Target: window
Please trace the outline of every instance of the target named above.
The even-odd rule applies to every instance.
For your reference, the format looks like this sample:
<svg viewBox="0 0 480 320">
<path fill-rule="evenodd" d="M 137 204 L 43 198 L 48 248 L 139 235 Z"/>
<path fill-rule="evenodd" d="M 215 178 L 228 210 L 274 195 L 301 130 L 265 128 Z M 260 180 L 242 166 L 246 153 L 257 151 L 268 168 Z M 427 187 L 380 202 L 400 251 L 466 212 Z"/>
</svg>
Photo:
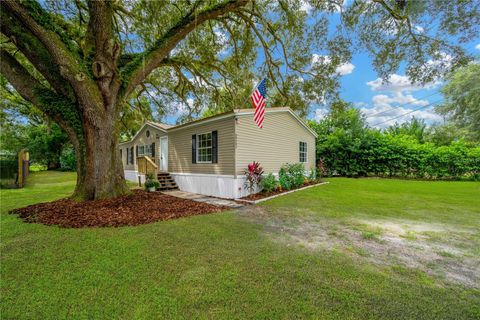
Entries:
<svg viewBox="0 0 480 320">
<path fill-rule="evenodd" d="M 307 143 L 305 142 L 299 142 L 299 162 L 304 163 L 308 162 L 307 161 Z"/>
<path fill-rule="evenodd" d="M 133 156 L 133 147 L 125 149 L 127 150 L 127 164 L 132 164 L 134 163 Z"/>
<path fill-rule="evenodd" d="M 211 163 L 212 161 L 212 134 L 210 133 L 207 133 L 203 134 L 197 135 L 197 153 L 196 157 L 198 163 Z"/>
<path fill-rule="evenodd" d="M 150 135 L 150 131 L 148 130 L 146 130 L 146 137 L 148 138 Z"/>
<path fill-rule="evenodd" d="M 138 148 L 138 156 L 152 156 L 152 145 L 150 144 L 146 144 L 148 145 L 139 145 Z"/>
<path fill-rule="evenodd" d="M 149 144 L 147 145 L 145 145 L 144 154 L 147 156 L 151 156 L 152 154 L 151 149 L 151 145 Z"/>
</svg>

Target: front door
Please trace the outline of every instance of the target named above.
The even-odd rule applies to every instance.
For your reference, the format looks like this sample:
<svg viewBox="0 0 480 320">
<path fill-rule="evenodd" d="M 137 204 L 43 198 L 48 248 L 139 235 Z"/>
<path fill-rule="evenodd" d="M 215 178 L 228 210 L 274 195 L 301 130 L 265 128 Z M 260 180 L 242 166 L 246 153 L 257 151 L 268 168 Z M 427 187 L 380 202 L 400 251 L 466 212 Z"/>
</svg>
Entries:
<svg viewBox="0 0 480 320">
<path fill-rule="evenodd" d="M 168 172 L 168 137 L 166 136 L 160 138 L 160 170 L 163 171 Z"/>
</svg>

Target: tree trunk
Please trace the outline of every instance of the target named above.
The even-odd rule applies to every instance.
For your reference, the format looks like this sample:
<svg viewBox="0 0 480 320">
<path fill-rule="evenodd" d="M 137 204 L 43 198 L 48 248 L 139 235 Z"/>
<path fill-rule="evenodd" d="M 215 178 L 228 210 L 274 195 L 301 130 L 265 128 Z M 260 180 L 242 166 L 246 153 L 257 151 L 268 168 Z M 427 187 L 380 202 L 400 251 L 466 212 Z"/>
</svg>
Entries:
<svg viewBox="0 0 480 320">
<path fill-rule="evenodd" d="M 117 135 L 115 132 L 113 119 L 102 128 L 97 128 L 91 125 L 84 123 L 84 136 L 81 143 L 75 149 L 77 160 L 77 182 L 73 198 L 79 200 L 94 200 L 114 197 L 127 194 L 129 191 L 125 181 L 122 161 L 118 150 Z"/>
</svg>

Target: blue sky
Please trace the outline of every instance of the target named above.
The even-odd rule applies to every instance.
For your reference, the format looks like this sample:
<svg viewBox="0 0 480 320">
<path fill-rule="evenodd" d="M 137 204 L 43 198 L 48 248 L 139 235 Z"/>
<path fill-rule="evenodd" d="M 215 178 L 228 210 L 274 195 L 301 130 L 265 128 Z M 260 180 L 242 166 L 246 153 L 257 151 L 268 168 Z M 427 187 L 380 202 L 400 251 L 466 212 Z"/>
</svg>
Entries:
<svg viewBox="0 0 480 320">
<path fill-rule="evenodd" d="M 345 101 L 352 102 L 358 108 L 359 108 L 371 117 L 367 118 L 370 125 L 382 123 L 376 127 L 384 127 L 392 124 L 396 121 L 400 123 L 410 119 L 412 115 L 418 118 L 422 118 L 428 123 L 441 122 L 442 118 L 433 112 L 433 106 L 443 99 L 439 91 L 442 85 L 441 79 L 435 83 L 424 86 L 417 85 L 410 82 L 403 72 L 393 74 L 389 84 L 382 83 L 372 66 L 372 59 L 365 53 L 354 55 L 350 65 L 351 72 L 345 74 L 341 76 L 341 81 L 340 95 Z M 465 48 L 469 53 L 479 56 L 480 52 L 480 40 L 468 44 Z M 314 110 L 310 116 L 318 119 L 322 117 L 326 111 L 321 106 Z M 418 111 L 406 115 L 402 117 L 401 115 L 422 107 L 426 107 Z M 395 117 L 399 118 L 386 122 L 386 121 Z"/>
<path fill-rule="evenodd" d="M 396 122 L 400 123 L 408 120 L 413 116 L 423 119 L 430 124 L 442 121 L 442 118 L 433 112 L 434 105 L 440 102 L 442 97 L 439 91 L 442 84 L 441 78 L 435 82 L 422 87 L 411 83 L 405 75 L 401 67 L 397 73 L 391 75 L 390 84 L 384 84 L 372 68 L 372 58 L 365 53 L 358 53 L 353 56 L 351 61 L 338 69 L 341 87 L 339 91 L 341 96 L 345 101 L 353 103 L 355 107 L 360 109 L 367 115 L 367 120 L 371 126 L 385 127 Z M 480 36 L 463 46 L 467 52 L 479 58 L 480 54 Z M 320 120 L 328 111 L 324 105 L 312 105 L 309 118 Z M 183 109 L 178 106 L 173 106 L 175 111 L 163 120 L 168 123 L 174 124 L 182 111 L 176 109 Z M 329 18 L 331 31 L 339 22 L 340 14 L 333 13 Z M 311 8 L 305 2 L 302 7 L 307 13 L 311 14 Z M 257 63 L 263 63 L 261 49 Z M 315 18 L 311 16 L 309 20 L 312 24 Z M 344 6 L 352 0 L 344 0 Z M 321 56 L 320 52 L 312 53 Z M 418 108 L 422 110 L 412 112 Z M 312 60 L 316 59 L 312 55 Z"/>
<path fill-rule="evenodd" d="M 345 101 L 353 103 L 355 107 L 360 109 L 366 114 L 368 123 L 372 126 L 383 128 L 393 124 L 396 122 L 401 123 L 408 120 L 413 116 L 423 119 L 429 124 L 440 123 L 444 120 L 433 111 L 435 105 L 441 102 L 442 96 L 439 91 L 442 85 L 442 79 L 423 86 L 411 83 L 405 75 L 403 65 L 398 72 L 391 75 L 390 83 L 383 83 L 372 67 L 372 58 L 366 53 L 358 53 L 353 56 L 351 61 L 343 66 L 339 71 L 341 75 L 340 82 L 340 95 Z M 468 53 L 480 58 L 480 37 L 462 46 Z M 321 119 L 329 111 L 323 106 L 313 106 L 309 118 Z M 330 27 L 338 23 L 339 15 L 334 13 L 330 19 Z M 423 32 L 423 28 L 419 26 L 417 32 Z M 450 57 L 445 54 L 444 58 L 447 62 Z"/>
<path fill-rule="evenodd" d="M 441 79 L 423 86 L 411 83 L 404 73 L 404 66 L 401 66 L 399 71 L 391 75 L 390 83 L 386 84 L 379 78 L 372 66 L 372 58 L 366 53 L 355 53 L 350 62 L 341 66 L 337 69 L 340 76 L 340 97 L 349 102 L 366 114 L 368 123 L 373 127 L 384 128 L 397 122 L 401 123 L 409 120 L 413 116 L 423 119 L 429 124 L 440 123 L 444 120 L 433 111 L 435 105 L 441 102 L 442 96 L 439 90 L 443 84 Z M 311 105 L 308 118 L 318 120 L 324 117 L 328 111 L 327 107 L 322 105 Z M 471 42 L 463 46 L 468 53 L 480 57 L 480 36 Z M 340 14 L 333 13 L 329 18 L 330 24 L 329 30 L 334 30 L 340 19 Z M 165 120 L 169 123 L 175 123 L 179 113 L 167 116 Z M 256 65 L 262 65 L 265 59 L 260 48 Z M 316 60 L 314 55 L 323 56 L 322 52 L 312 52 L 312 62 Z M 306 4 L 304 10 L 311 14 L 310 8 Z M 308 23 L 313 24 L 315 17 L 311 16 Z M 422 26 L 416 26 L 418 32 L 423 32 Z M 449 56 L 445 55 L 443 60 L 448 61 Z M 344 0 L 346 4 L 350 0 Z M 258 79 L 263 77 L 259 74 Z"/>
</svg>

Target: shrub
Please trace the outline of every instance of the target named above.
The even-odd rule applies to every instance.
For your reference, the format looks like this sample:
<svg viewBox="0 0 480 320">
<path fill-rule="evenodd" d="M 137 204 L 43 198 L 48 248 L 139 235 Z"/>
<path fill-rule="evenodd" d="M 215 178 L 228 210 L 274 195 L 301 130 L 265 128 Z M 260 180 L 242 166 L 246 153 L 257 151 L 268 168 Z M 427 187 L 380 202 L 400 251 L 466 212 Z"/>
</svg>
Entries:
<svg viewBox="0 0 480 320">
<path fill-rule="evenodd" d="M 282 189 L 285 190 L 290 190 L 292 187 L 291 179 L 290 178 L 287 174 L 285 169 L 283 168 L 281 168 L 279 172 L 279 183 Z"/>
<path fill-rule="evenodd" d="M 47 170 L 47 166 L 43 164 L 39 163 L 32 163 L 31 165 L 30 163 L 29 170 L 31 172 L 36 172 L 43 171 Z"/>
<path fill-rule="evenodd" d="M 149 189 L 149 188 L 153 187 L 157 188 L 161 186 L 160 185 L 159 181 L 155 179 L 154 174 L 150 173 L 147 173 L 146 175 L 146 179 L 144 185 L 145 189 Z"/>
<path fill-rule="evenodd" d="M 317 139 L 317 158 L 324 159 L 325 173 L 329 175 L 338 175 L 351 177 L 366 176 L 375 176 L 432 179 L 462 179 L 479 180 L 478 164 L 480 163 L 479 150 L 478 146 L 461 141 L 456 141 L 446 146 L 437 146 L 429 142 L 419 143 L 415 138 L 404 135 L 392 135 L 372 130 L 367 130 L 360 137 L 351 137 L 341 130 L 337 130 L 332 133 L 321 136 Z"/>
<path fill-rule="evenodd" d="M 317 180 L 320 181 L 321 181 L 322 178 L 327 175 L 327 169 L 325 164 L 325 160 L 324 158 L 320 158 L 317 167 Z"/>
<path fill-rule="evenodd" d="M 72 147 L 70 146 L 66 146 L 62 151 L 60 157 L 60 164 L 61 170 L 68 171 L 75 171 L 76 169 L 76 160 L 75 153 Z"/>
<path fill-rule="evenodd" d="M 317 169 L 315 168 L 311 168 L 310 172 L 308 176 L 308 180 L 311 181 L 317 181 L 318 177 L 319 179 L 319 174 Z"/>
<path fill-rule="evenodd" d="M 305 169 L 303 163 L 289 164 L 287 163 L 280 168 L 279 173 L 279 182 L 282 188 L 283 189 L 287 190 L 298 187 L 304 184 L 305 180 L 305 175 L 304 177 Z"/>
<path fill-rule="evenodd" d="M 249 190 L 250 193 L 252 193 L 256 190 L 260 183 L 262 179 L 263 169 L 260 165 L 260 163 L 258 162 L 253 161 L 252 163 L 248 164 L 247 169 L 245 172 L 246 179 L 245 183 L 245 187 Z"/>
<path fill-rule="evenodd" d="M 272 173 L 269 173 L 268 175 L 262 178 L 261 185 L 263 191 L 266 192 L 271 192 L 275 190 L 277 188 L 278 184 L 278 183 L 275 177 Z"/>
<path fill-rule="evenodd" d="M 155 180 L 155 175 L 152 173 L 147 173 L 145 176 L 146 180 Z"/>
</svg>

